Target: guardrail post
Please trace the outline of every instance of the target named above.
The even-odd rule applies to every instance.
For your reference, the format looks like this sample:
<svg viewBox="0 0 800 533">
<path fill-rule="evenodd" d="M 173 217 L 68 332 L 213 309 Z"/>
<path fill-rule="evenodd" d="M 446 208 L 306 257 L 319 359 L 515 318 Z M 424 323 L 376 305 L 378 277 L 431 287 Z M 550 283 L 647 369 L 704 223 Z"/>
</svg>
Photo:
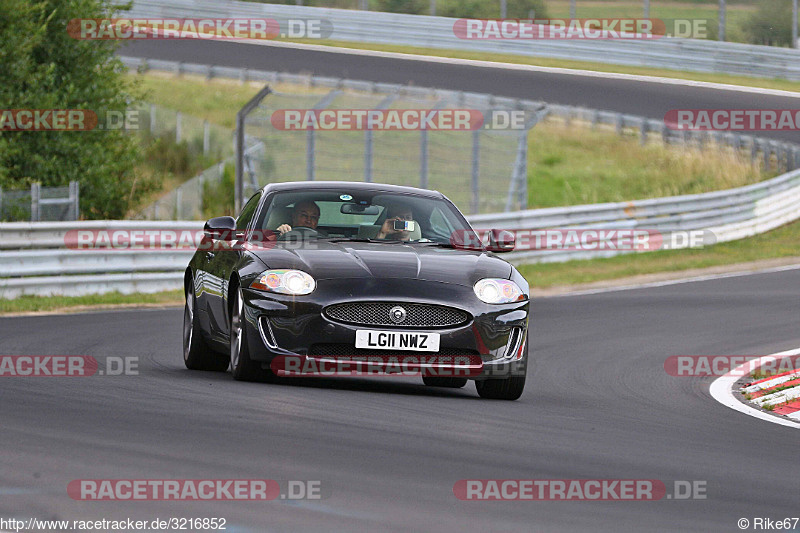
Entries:
<svg viewBox="0 0 800 533">
<path fill-rule="evenodd" d="M 595 130 L 599 122 L 600 114 L 599 110 L 593 110 L 592 116 L 591 127 L 592 130 Z"/>
<path fill-rule="evenodd" d="M 180 143 L 181 141 L 182 119 L 182 115 L 180 111 L 179 110 L 176 114 L 176 143 Z"/>
<path fill-rule="evenodd" d="M 31 184 L 31 222 L 37 222 L 40 218 L 40 214 L 39 210 L 40 206 L 40 183 L 36 182 Z"/>
<path fill-rule="evenodd" d="M 479 174 L 480 152 L 480 130 L 474 130 L 472 137 L 472 164 L 471 187 L 471 214 L 478 214 L 479 208 Z"/>
<path fill-rule="evenodd" d="M 616 133 L 621 136 L 623 135 L 624 127 L 624 119 L 622 114 L 617 114 L 616 117 Z"/>
<path fill-rule="evenodd" d="M 306 176 L 308 181 L 314 181 L 315 161 L 315 131 L 312 127 L 307 130 L 306 155 Z"/>
<path fill-rule="evenodd" d="M 69 181 L 69 191 L 70 207 L 72 212 L 72 216 L 71 220 L 78 220 L 80 215 L 79 214 L 79 182 L 75 181 Z"/>
<path fill-rule="evenodd" d="M 182 220 L 182 188 L 176 188 L 176 205 L 175 214 L 176 220 Z"/>
<path fill-rule="evenodd" d="M 762 147 L 763 158 L 764 164 L 764 169 L 767 173 L 770 171 L 771 155 L 771 147 L 768 142 L 763 142 Z"/>
<path fill-rule="evenodd" d="M 204 120 L 203 127 L 203 155 L 207 155 L 210 149 L 210 126 L 208 120 Z"/>
<path fill-rule="evenodd" d="M 364 167 L 364 181 L 368 183 L 372 183 L 372 162 L 373 156 L 372 152 L 373 148 L 373 137 L 371 129 L 366 129 L 365 132 Z"/>
<path fill-rule="evenodd" d="M 155 134 L 156 126 L 156 107 L 153 103 L 150 106 L 150 132 L 153 136 Z"/>
<path fill-rule="evenodd" d="M 649 127 L 649 123 L 647 119 L 643 119 L 640 128 L 640 143 L 643 147 L 647 143 Z"/>
<path fill-rule="evenodd" d="M 427 189 L 428 187 L 428 131 L 425 129 L 420 129 L 420 188 Z M 435 4 L 435 0 L 431 0 L 433 1 Z"/>
</svg>

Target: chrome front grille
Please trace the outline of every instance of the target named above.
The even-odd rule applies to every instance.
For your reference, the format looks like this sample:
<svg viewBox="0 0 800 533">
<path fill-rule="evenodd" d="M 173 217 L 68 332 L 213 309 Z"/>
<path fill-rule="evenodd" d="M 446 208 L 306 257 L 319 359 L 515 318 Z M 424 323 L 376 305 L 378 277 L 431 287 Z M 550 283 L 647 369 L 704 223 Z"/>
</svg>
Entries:
<svg viewBox="0 0 800 533">
<path fill-rule="evenodd" d="M 467 322 L 470 317 L 466 312 L 448 307 L 428 304 L 379 302 L 357 302 L 331 305 L 324 310 L 325 315 L 334 320 L 350 324 L 370 326 L 419 327 L 427 328 L 448 327 L 458 326 Z M 392 310 L 400 306 L 404 310 L 405 315 L 401 322 L 392 319 Z"/>
</svg>

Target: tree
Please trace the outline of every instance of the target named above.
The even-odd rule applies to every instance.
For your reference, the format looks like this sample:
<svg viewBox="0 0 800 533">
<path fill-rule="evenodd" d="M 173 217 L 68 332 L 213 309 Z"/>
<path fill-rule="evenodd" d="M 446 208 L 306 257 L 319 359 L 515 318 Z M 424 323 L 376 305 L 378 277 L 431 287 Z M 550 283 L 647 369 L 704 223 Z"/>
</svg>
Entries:
<svg viewBox="0 0 800 533">
<path fill-rule="evenodd" d="M 113 55 L 119 43 L 109 40 L 92 41 L 73 39 L 67 32 L 68 21 L 79 18 L 111 18 L 117 8 L 108 0 L 0 0 L 0 101 L 5 109 L 82 109 L 95 111 L 103 124 L 108 112 L 123 113 L 140 99 L 139 87 L 125 76 L 125 66 Z M 134 189 L 138 191 L 152 187 L 152 183 L 136 183 L 134 165 L 141 159 L 137 139 L 122 130 L 98 130 L 88 131 L 0 131 L 0 186 L 23 188 L 35 180 L 49 186 L 65 185 L 73 179 L 81 183 L 81 211 L 85 218 L 120 218 L 128 209 Z"/>
<path fill-rule="evenodd" d="M 743 22 L 743 30 L 749 42 L 756 44 L 779 46 L 791 45 L 792 37 L 791 23 L 792 19 L 792 0 L 761 0 L 758 5 L 756 11 L 751 14 L 748 19 Z"/>
</svg>

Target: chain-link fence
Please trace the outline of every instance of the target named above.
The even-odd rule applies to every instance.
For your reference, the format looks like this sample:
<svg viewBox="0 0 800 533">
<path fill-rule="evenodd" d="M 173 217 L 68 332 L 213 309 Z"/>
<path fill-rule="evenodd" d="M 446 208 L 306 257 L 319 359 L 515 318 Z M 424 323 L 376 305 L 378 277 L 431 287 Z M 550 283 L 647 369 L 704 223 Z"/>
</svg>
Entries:
<svg viewBox="0 0 800 533">
<path fill-rule="evenodd" d="M 138 119 L 138 128 L 141 133 L 155 137 L 167 137 L 178 143 L 185 143 L 190 154 L 196 156 L 201 154 L 215 160 L 220 160 L 233 155 L 233 145 L 232 130 L 213 124 L 206 120 L 186 114 L 176 110 L 152 104 L 145 103 L 136 108 Z"/>
<path fill-rule="evenodd" d="M 38 183 L 32 183 L 29 190 L 5 190 L 0 187 L 0 222 L 19 221 L 73 221 L 79 218 L 79 183 L 74 181 L 67 186 L 53 187 L 43 187 Z"/>
<path fill-rule="evenodd" d="M 340 87 L 321 94 L 292 94 L 272 92 L 246 114 L 243 129 L 247 149 L 259 142 L 264 150 L 253 150 L 242 158 L 244 199 L 256 189 L 268 183 L 307 180 L 378 182 L 440 190 L 466 213 L 489 213 L 526 208 L 527 193 L 525 189 L 527 132 L 539 119 L 528 111 L 494 105 L 489 96 L 407 87 L 381 89 L 379 85 L 343 80 Z M 399 116 L 410 111 L 417 113 L 455 111 L 464 112 L 481 120 L 467 129 L 383 128 L 285 128 L 280 122 L 287 112 L 318 112 L 322 110 L 358 113 L 365 110 L 386 112 L 397 111 Z M 499 113 L 508 116 L 514 111 L 528 114 L 517 127 L 492 129 L 491 118 Z"/>
</svg>

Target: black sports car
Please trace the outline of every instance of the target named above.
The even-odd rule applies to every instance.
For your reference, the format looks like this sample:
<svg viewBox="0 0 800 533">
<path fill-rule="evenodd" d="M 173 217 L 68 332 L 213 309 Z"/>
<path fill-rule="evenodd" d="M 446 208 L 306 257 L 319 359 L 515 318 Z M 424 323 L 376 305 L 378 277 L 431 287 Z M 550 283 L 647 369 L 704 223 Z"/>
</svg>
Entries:
<svg viewBox="0 0 800 533">
<path fill-rule="evenodd" d="M 514 236 L 510 232 L 491 230 L 485 246 L 453 203 L 439 192 L 389 185 L 343 182 L 295 182 L 268 185 L 248 200 L 238 219 L 219 217 L 206 221 L 203 240 L 185 272 L 184 361 L 189 369 L 225 371 L 229 365 L 236 380 L 268 380 L 285 375 L 287 357 L 316 362 L 371 361 L 373 365 L 397 357 L 424 377 L 425 385 L 460 388 L 473 378 L 480 397 L 515 400 L 522 394 L 526 378 L 529 307 L 529 286 L 517 269 L 494 254 L 514 249 Z"/>
</svg>

